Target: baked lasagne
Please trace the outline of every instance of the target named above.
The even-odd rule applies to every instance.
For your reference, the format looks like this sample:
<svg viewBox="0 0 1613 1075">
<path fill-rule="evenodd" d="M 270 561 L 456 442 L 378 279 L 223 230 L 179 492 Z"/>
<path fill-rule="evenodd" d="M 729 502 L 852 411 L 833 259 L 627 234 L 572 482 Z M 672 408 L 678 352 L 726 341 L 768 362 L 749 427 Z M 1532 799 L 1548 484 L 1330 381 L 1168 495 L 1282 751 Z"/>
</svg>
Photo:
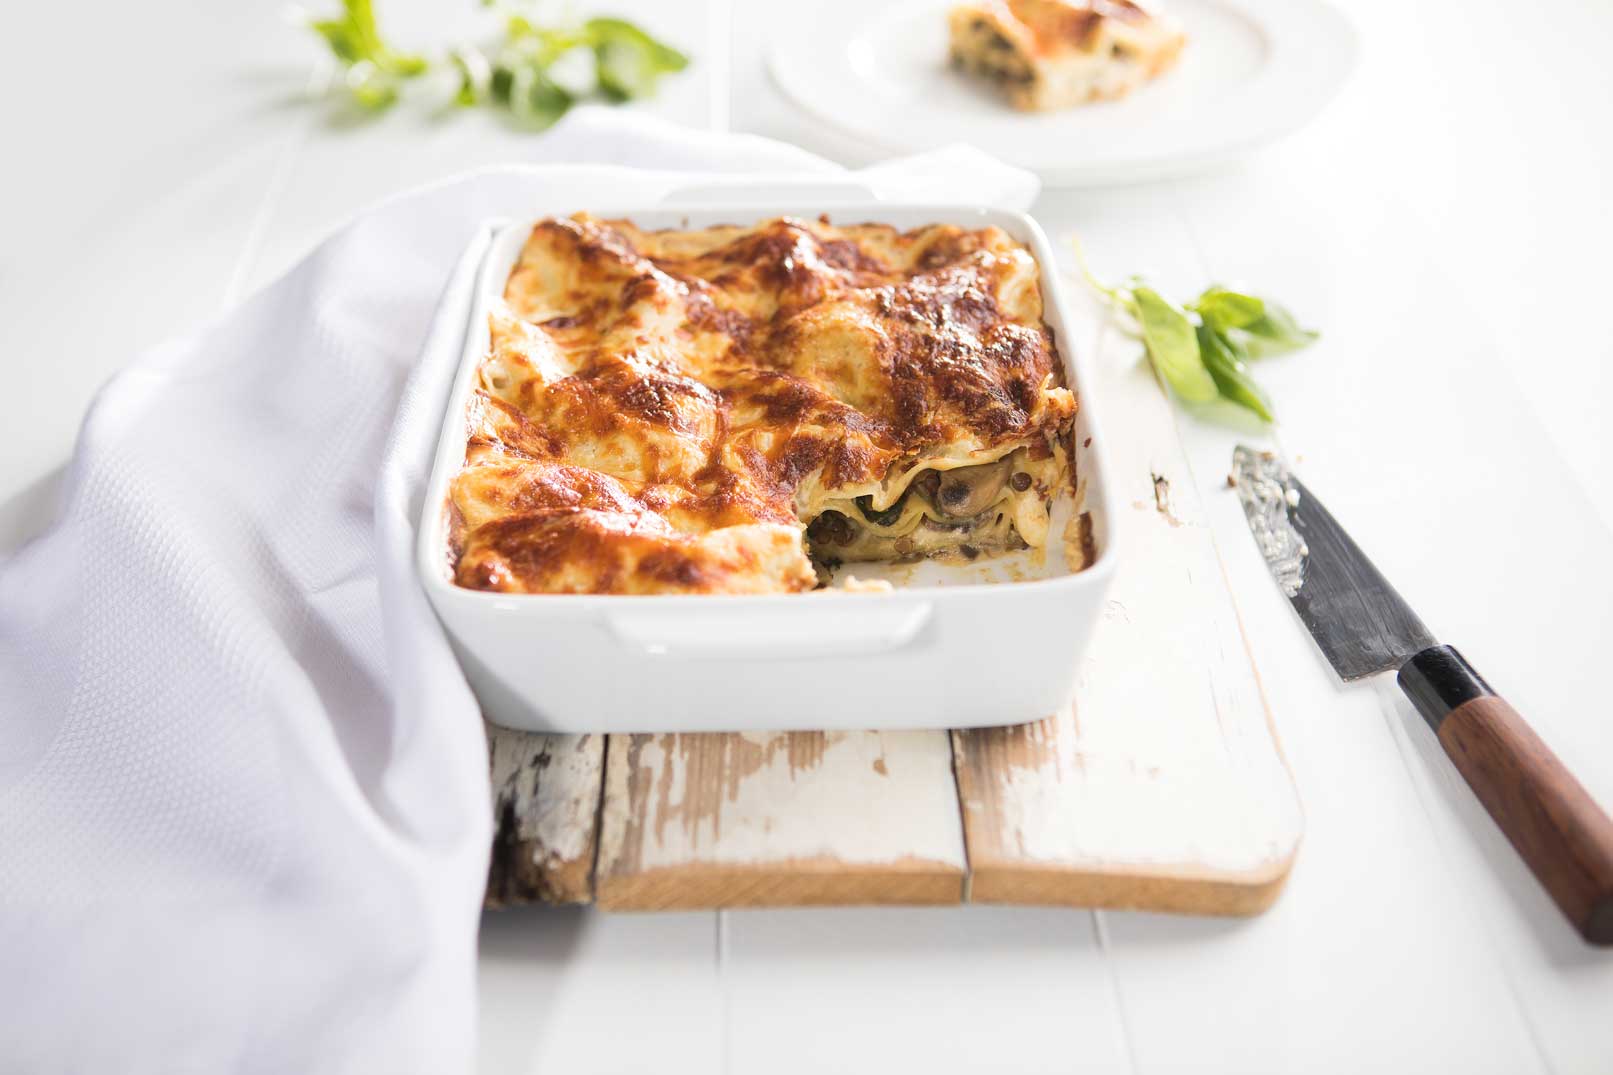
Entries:
<svg viewBox="0 0 1613 1075">
<path fill-rule="evenodd" d="M 536 223 L 491 317 L 490 349 L 480 365 L 469 414 L 465 465 L 451 483 L 450 528 L 455 579 L 464 587 L 503 592 L 650 594 L 795 592 L 819 588 L 843 562 L 947 557 L 966 559 L 1049 544 L 1049 503 L 1070 485 L 1070 430 L 1077 407 L 1043 314 L 1037 262 L 1025 248 L 997 228 L 847 226 L 784 217 L 748 226 L 654 231 L 582 214 Z"/>
<path fill-rule="evenodd" d="M 1174 64 L 1186 39 L 1176 22 L 1134 0 L 983 0 L 954 7 L 949 18 L 952 63 L 957 67 L 998 85 L 1014 107 L 1024 110 L 1052 110 L 1087 102 L 1122 97 Z"/>
</svg>

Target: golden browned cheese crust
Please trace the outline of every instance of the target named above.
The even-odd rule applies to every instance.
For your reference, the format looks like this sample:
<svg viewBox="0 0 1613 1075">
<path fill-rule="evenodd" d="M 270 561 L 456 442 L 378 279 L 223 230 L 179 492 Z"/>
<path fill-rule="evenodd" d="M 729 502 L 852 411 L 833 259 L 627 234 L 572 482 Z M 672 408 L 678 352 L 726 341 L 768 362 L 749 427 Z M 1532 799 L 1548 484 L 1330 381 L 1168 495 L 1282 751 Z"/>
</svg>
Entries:
<svg viewBox="0 0 1613 1075">
<path fill-rule="evenodd" d="M 745 226 L 653 232 L 581 215 L 538 222 L 508 280 L 469 411 L 466 460 L 450 491 L 456 580 L 463 587 L 510 592 L 637 593 L 793 592 L 818 585 L 802 529 L 833 504 L 844 510 L 855 499 L 892 516 L 905 504 L 910 525 L 996 535 L 996 544 L 1037 537 L 1035 522 L 1011 497 L 1032 498 L 1043 513 L 1063 465 L 1059 438 L 1076 411 L 1042 309 L 1036 261 L 1001 230 L 934 226 L 903 233 L 882 225 L 845 226 L 786 218 Z M 971 489 L 997 504 L 969 522 L 924 520 L 907 488 L 926 470 L 984 474 Z M 1025 462 L 1009 490 L 1009 455 Z M 864 540 L 870 559 L 887 548 Z"/>
</svg>

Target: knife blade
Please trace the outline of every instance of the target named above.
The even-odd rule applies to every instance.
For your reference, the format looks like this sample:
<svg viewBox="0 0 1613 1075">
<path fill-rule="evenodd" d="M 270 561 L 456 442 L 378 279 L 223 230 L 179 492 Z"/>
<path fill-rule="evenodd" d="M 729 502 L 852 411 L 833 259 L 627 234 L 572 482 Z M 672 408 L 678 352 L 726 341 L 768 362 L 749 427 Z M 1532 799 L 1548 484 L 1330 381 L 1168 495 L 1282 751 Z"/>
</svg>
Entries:
<svg viewBox="0 0 1613 1075">
<path fill-rule="evenodd" d="M 1234 453 L 1234 477 L 1247 520 L 1269 566 L 1308 630 L 1341 679 L 1350 681 L 1401 666 L 1412 654 L 1436 644 L 1432 634 L 1311 491 L 1274 455 L 1239 446 Z"/>
<path fill-rule="evenodd" d="M 1613 822 L 1571 773 L 1519 715 L 1453 647 L 1440 643 L 1326 508 L 1277 455 L 1240 445 L 1234 451 L 1231 478 L 1258 549 L 1276 581 L 1334 671 L 1347 683 L 1397 668 L 1397 682 L 1434 732 L 1466 782 L 1571 923 L 1592 944 L 1613 946 Z"/>
</svg>

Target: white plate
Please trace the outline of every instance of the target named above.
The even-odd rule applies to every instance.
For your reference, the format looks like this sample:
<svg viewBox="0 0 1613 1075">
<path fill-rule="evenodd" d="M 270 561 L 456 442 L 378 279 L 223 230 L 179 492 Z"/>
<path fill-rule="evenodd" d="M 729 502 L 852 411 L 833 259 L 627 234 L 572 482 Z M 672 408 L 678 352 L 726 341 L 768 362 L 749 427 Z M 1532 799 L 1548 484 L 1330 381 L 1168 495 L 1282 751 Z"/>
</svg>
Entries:
<svg viewBox="0 0 1613 1075">
<path fill-rule="evenodd" d="M 1167 11 L 1182 23 L 1190 37 L 1178 66 L 1126 98 L 1049 113 L 1021 113 L 1009 107 L 991 87 L 948 66 L 946 13 L 953 0 L 908 0 L 884 7 L 864 0 L 825 0 L 773 42 L 768 60 L 777 83 L 797 104 L 833 126 L 892 151 L 913 152 L 962 141 L 1036 173 L 1053 185 L 1091 185 L 1139 181 L 1187 173 L 1225 162 L 1300 128 L 1329 101 L 1356 63 L 1359 41 L 1347 17 L 1323 0 L 1168 0 Z"/>
</svg>

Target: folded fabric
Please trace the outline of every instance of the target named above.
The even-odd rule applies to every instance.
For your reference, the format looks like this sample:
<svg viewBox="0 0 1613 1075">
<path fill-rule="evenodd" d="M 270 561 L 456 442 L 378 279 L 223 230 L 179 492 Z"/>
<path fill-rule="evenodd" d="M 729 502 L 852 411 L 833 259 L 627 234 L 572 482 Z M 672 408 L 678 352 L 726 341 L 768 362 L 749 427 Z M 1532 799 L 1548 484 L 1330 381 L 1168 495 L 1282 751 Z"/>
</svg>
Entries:
<svg viewBox="0 0 1613 1075">
<path fill-rule="evenodd" d="M 598 205 L 646 204 L 674 189 L 709 183 L 732 193 L 735 174 L 800 180 L 849 174 L 795 148 L 753 137 L 698 134 L 624 113 L 583 109 L 533 146 L 552 164 L 480 172 L 387 200 L 357 216 L 278 281 L 198 333 L 143 355 L 101 391 L 81 431 L 60 521 L 0 567 L 0 1067 L 8 1071 L 161 1072 L 454 1072 L 474 1059 L 476 936 L 490 841 L 487 753 L 477 708 L 412 572 L 413 527 L 468 310 L 463 268 L 476 258 L 488 221 Z M 857 182 L 902 198 L 1025 207 L 1037 190 L 1033 178 L 960 147 L 858 172 Z"/>
</svg>

